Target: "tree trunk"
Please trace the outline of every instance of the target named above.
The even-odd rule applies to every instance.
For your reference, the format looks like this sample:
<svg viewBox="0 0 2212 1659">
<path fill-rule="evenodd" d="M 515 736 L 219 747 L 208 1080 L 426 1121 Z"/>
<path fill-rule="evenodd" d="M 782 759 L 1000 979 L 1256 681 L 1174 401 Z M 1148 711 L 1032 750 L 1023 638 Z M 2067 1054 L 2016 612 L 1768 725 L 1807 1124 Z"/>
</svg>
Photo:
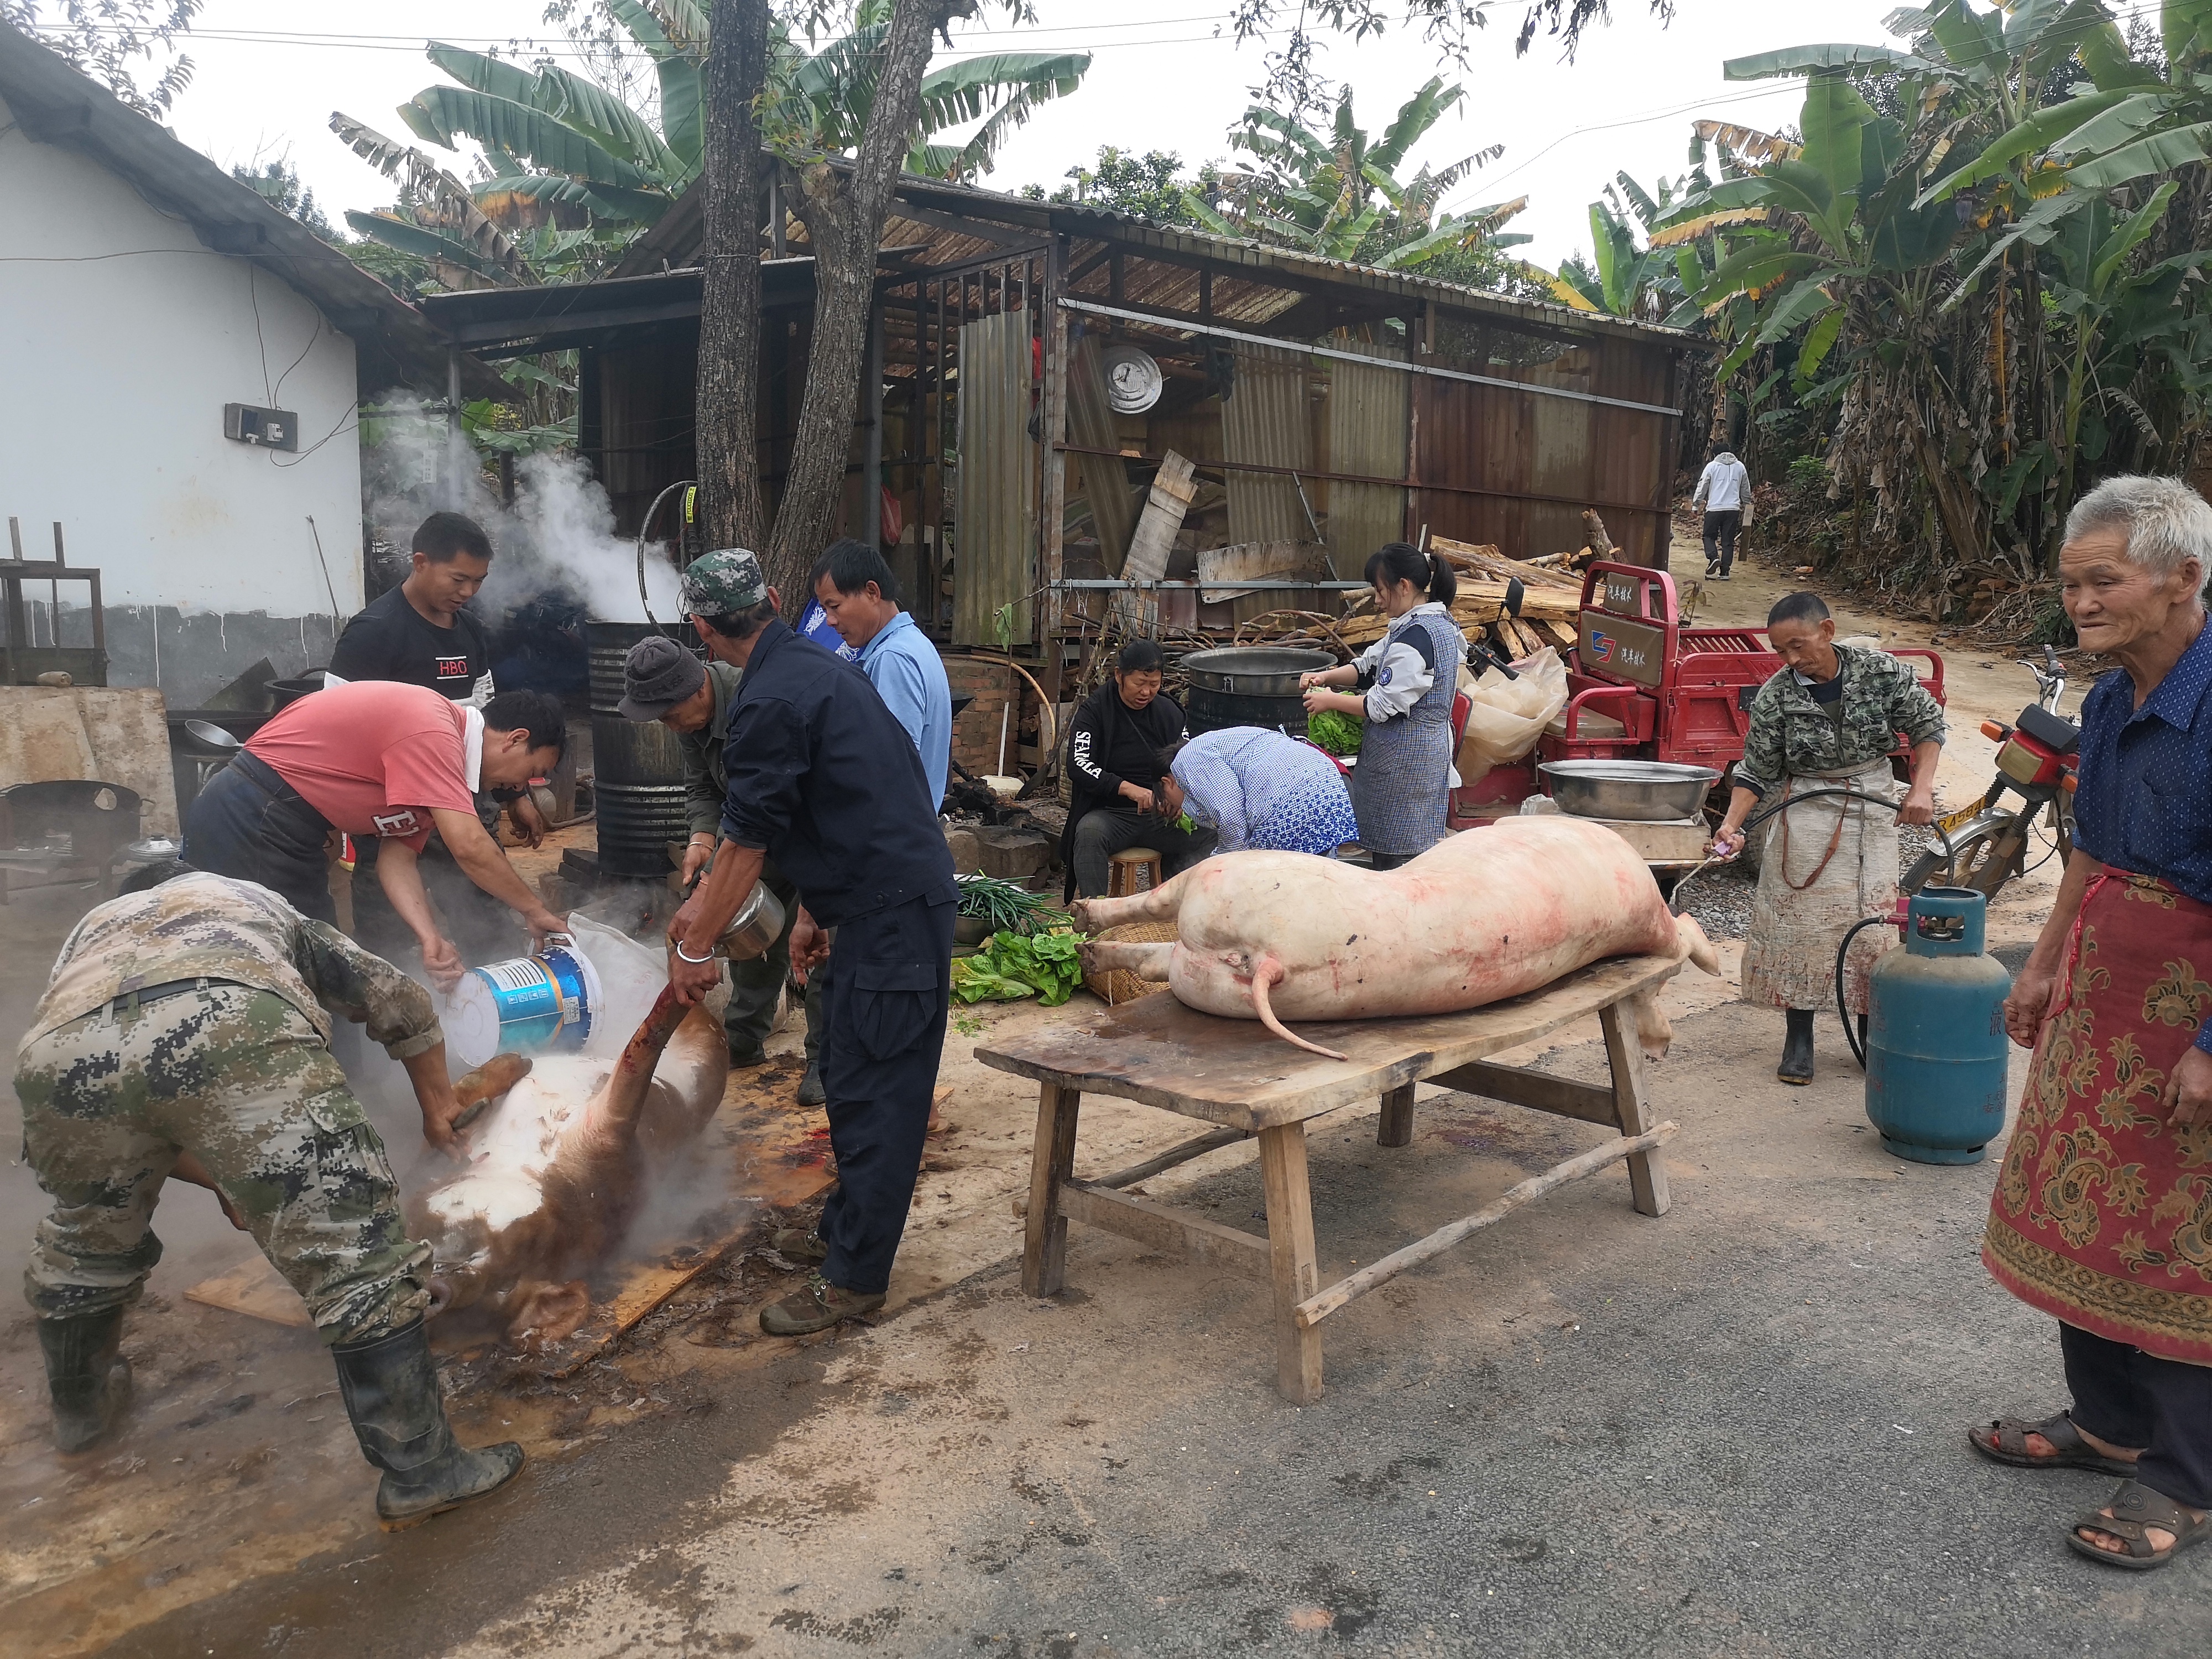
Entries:
<svg viewBox="0 0 2212 1659">
<path fill-rule="evenodd" d="M 919 88 L 931 55 L 931 36 L 953 17 L 972 15 L 975 0 L 896 0 L 884 46 L 880 76 L 856 156 L 848 171 L 818 161 L 784 169 L 792 209 L 805 225 L 815 264 L 814 323 L 799 423 L 767 560 L 767 574 L 789 607 L 803 602 L 807 573 L 836 531 L 860 406 L 881 231 L 919 119 Z"/>
<path fill-rule="evenodd" d="M 753 105 L 765 81 L 769 19 L 766 0 L 714 0 L 708 67 L 703 163 L 706 191 L 702 250 L 704 269 L 696 394 L 696 450 L 703 532 L 708 546 L 761 549 L 768 528 L 759 477 L 757 423 L 761 319 L 759 218 L 764 167 Z"/>
</svg>

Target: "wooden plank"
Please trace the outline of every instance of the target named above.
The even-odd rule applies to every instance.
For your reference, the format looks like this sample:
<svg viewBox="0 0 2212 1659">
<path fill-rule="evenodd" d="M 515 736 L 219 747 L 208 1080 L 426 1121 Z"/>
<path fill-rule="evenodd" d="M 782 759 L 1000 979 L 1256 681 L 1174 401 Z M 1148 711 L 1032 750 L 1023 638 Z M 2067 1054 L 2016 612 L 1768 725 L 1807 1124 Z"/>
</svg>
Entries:
<svg viewBox="0 0 2212 1659">
<path fill-rule="evenodd" d="M 1611 1087 L 1590 1084 L 1529 1069 L 1478 1061 L 1425 1079 L 1436 1086 L 1460 1091 L 1610 1127 L 1618 1127 L 1614 1094 Z"/>
<path fill-rule="evenodd" d="M 313 1322 L 303 1301 L 266 1257 L 258 1252 L 234 1267 L 190 1286 L 184 1293 L 187 1300 L 276 1324 L 307 1328 Z"/>
<path fill-rule="evenodd" d="M 1125 1188 L 1210 1152 L 1250 1139 L 1249 1133 L 1240 1129 L 1217 1129 L 1178 1145 L 1150 1159 L 1087 1184 L 1109 1189 Z"/>
<path fill-rule="evenodd" d="M 1405 1147 L 1412 1143 L 1413 1130 L 1414 1085 L 1407 1084 L 1383 1095 L 1377 1134 L 1377 1145 L 1388 1147 Z"/>
<path fill-rule="evenodd" d="M 1294 1319 L 1299 1328 L 1309 1331 L 1330 1314 L 1415 1265 L 1427 1260 L 1559 1186 L 1577 1180 L 1624 1158 L 1647 1154 L 1678 1130 L 1671 1120 L 1647 1133 L 1603 1145 L 1518 1184 L 1476 1212 L 1455 1221 L 1358 1271 L 1327 1290 L 1302 1300 L 1294 1310 Z"/>
<path fill-rule="evenodd" d="M 1150 489 L 1146 507 L 1136 526 L 1121 574 L 1134 582 L 1158 581 L 1164 574 L 1177 533 L 1196 491 L 1192 461 L 1172 450 L 1166 451 Z M 1133 591 L 1116 591 L 1112 603 L 1124 626 L 1150 631 L 1146 613 L 1157 606 L 1155 599 Z"/>
<path fill-rule="evenodd" d="M 1065 1285 L 1066 1219 L 1060 1203 L 1060 1192 L 1072 1174 L 1080 1100 L 1079 1091 L 1048 1083 L 1041 1088 L 1033 1153 L 1029 1204 L 1026 1215 L 1023 1279 L 1024 1292 L 1036 1297 L 1056 1294 Z"/>
<path fill-rule="evenodd" d="M 1266 1277 L 1269 1270 L 1268 1239 L 1178 1210 L 1150 1199 L 1110 1189 L 1098 1183 L 1072 1181 L 1062 1185 L 1060 1200 L 1063 1216 L 1121 1236 L 1155 1249 L 1175 1251 L 1207 1263 Z"/>
<path fill-rule="evenodd" d="M 1317 543 L 1286 541 L 1239 544 L 1200 551 L 1197 556 L 1197 579 L 1201 585 L 1200 603 L 1213 604 L 1243 597 L 1253 590 L 1236 584 L 1267 580 L 1323 580 L 1327 568 L 1327 550 Z"/>
<path fill-rule="evenodd" d="M 1601 1020 L 1610 1062 L 1619 1127 L 1624 1136 L 1640 1137 L 1650 1129 L 1645 1060 L 1641 1045 L 1622 1003 L 1615 1003 L 1601 1011 Z M 1656 1150 L 1636 1152 L 1628 1162 L 1634 1208 L 1645 1216 L 1662 1216 L 1670 1206 L 1670 1195 L 1662 1158 Z"/>
<path fill-rule="evenodd" d="M 1297 1319 L 1298 1306 L 1317 1290 L 1317 1261 L 1310 1206 L 1307 1148 L 1303 1121 L 1263 1129 L 1259 1139 L 1269 1232 L 1268 1241 L 1278 1353 L 1278 1388 L 1285 1398 L 1300 1406 L 1318 1401 L 1323 1389 L 1321 1341 L 1316 1331 Z"/>
<path fill-rule="evenodd" d="M 1303 1119 L 1354 1102 L 1371 1101 L 1395 1089 L 1539 1038 L 1622 997 L 1656 988 L 1680 969 L 1672 957 L 1617 957 L 1589 965 L 1536 992 L 1468 1012 L 1397 1019 L 1299 1023 L 1299 1034 L 1352 1057 L 1339 1062 L 1285 1045 L 1255 1021 L 1224 1018 L 1191 1010 L 1164 991 L 1079 1019 L 1039 1027 L 976 1047 L 976 1057 L 989 1066 L 1036 1080 L 1127 1098 L 1225 1126 L 1254 1130 Z"/>
</svg>

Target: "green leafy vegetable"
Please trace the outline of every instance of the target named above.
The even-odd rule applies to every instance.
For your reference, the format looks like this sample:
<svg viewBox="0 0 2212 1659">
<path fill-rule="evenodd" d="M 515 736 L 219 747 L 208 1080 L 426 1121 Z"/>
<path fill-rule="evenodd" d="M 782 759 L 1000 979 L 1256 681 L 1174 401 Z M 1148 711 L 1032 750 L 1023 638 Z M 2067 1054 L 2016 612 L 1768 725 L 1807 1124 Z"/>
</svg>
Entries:
<svg viewBox="0 0 2212 1659">
<path fill-rule="evenodd" d="M 1359 752 L 1362 738 L 1362 723 L 1348 714 L 1332 709 L 1308 715 L 1307 734 L 1310 740 L 1330 754 L 1340 757 Z"/>
<path fill-rule="evenodd" d="M 1027 935 L 1004 930 L 993 934 L 975 956 L 954 961 L 951 988 L 962 1001 L 1012 1000 L 1034 994 L 1044 1006 L 1057 1006 L 1067 1001 L 1081 979 L 1079 949 L 1083 937 L 1065 930 Z"/>
</svg>

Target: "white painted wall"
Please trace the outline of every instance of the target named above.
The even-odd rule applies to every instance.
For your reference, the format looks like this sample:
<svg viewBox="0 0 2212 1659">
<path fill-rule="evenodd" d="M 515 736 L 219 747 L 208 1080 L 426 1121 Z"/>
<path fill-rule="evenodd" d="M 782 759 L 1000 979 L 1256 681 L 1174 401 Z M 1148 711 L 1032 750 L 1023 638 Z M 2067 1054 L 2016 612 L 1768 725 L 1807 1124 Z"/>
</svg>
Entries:
<svg viewBox="0 0 2212 1659">
<path fill-rule="evenodd" d="M 363 601 L 355 349 L 298 291 L 244 260 L 209 252 L 188 224 L 151 205 L 127 182 L 80 153 L 28 140 L 0 101 L 0 515 L 20 518 L 29 556 L 51 556 L 51 521 L 63 521 L 70 562 L 102 569 L 112 684 L 158 683 L 175 706 L 191 704 L 266 653 L 283 673 L 326 660 L 332 610 L 349 617 Z M 270 404 L 299 413 L 299 453 L 267 452 L 222 436 L 223 404 Z M 63 641 L 76 642 L 64 589 Z M 319 563 L 309 515 L 321 535 Z"/>
</svg>

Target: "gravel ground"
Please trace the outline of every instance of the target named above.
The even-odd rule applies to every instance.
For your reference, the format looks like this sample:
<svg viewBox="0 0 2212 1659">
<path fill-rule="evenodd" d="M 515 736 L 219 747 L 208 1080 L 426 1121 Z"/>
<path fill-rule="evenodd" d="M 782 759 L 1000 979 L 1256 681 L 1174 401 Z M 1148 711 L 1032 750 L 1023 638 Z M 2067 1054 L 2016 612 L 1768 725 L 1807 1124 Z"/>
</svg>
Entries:
<svg viewBox="0 0 2212 1659">
<path fill-rule="evenodd" d="M 1717 940 L 1745 939 L 1758 878 L 1756 868 L 1746 861 L 1732 865 L 1707 866 L 1677 889 L 1680 901 L 1674 908 L 1694 916 L 1709 938 Z M 1900 878 L 1932 843 L 1931 833 L 1923 827 L 1900 826 L 1899 846 Z"/>
</svg>

